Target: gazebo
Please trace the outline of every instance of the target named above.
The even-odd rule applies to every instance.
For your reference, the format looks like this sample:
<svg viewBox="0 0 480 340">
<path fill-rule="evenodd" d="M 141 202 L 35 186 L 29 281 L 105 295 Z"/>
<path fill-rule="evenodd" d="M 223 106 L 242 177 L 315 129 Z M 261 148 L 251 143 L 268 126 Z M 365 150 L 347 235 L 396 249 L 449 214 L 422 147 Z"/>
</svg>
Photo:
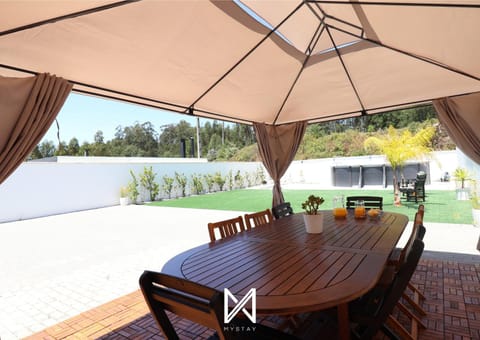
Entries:
<svg viewBox="0 0 480 340">
<path fill-rule="evenodd" d="M 480 124 L 480 37 L 480 0 L 384 1 L 363 0 L 271 1 L 117 1 L 101 0 L 48 2 L 28 1 L 1 1 L 0 6 L 0 104 L 2 115 L 0 127 L 0 184 L 10 175 L 40 140 L 54 120 L 70 91 L 164 109 L 185 114 L 254 125 L 263 162 L 275 182 L 273 204 L 283 202 L 279 181 L 295 154 L 307 124 L 373 114 L 433 102 L 441 121 L 459 147 L 476 162 L 480 162 L 480 133 L 472 127 Z"/>
</svg>

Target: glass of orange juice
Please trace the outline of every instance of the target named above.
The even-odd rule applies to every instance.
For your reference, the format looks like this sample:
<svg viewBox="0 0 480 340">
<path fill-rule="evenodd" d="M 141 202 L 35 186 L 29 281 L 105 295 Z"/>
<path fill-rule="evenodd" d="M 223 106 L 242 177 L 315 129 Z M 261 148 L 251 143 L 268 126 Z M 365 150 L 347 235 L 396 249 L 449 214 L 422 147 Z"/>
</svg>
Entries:
<svg viewBox="0 0 480 340">
<path fill-rule="evenodd" d="M 366 216 L 366 212 L 365 205 L 363 200 L 359 200 L 355 202 L 355 206 L 354 213 L 355 218 L 363 218 Z"/>
<path fill-rule="evenodd" d="M 338 196 L 335 196 L 333 199 L 333 214 L 335 218 L 345 218 L 347 214 L 347 211 L 345 207 L 344 206 L 344 196 L 342 195 Z"/>
</svg>

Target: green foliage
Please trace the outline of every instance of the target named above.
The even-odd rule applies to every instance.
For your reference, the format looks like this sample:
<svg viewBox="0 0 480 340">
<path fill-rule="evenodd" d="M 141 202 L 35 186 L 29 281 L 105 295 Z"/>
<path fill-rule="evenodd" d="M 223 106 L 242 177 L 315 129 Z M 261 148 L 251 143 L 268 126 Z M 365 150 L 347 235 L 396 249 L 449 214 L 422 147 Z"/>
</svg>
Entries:
<svg viewBox="0 0 480 340">
<path fill-rule="evenodd" d="M 243 187 L 243 183 L 244 179 L 240 172 L 240 170 L 238 170 L 234 177 L 235 186 L 238 188 L 242 188 Z"/>
<path fill-rule="evenodd" d="M 128 185 L 128 191 L 130 200 L 132 203 L 136 203 L 139 195 L 138 186 L 138 181 L 133 171 L 131 170 L 130 169 L 130 174 L 132 178 Z"/>
<path fill-rule="evenodd" d="M 317 215 L 318 213 L 319 208 L 324 202 L 324 198 L 322 197 L 317 196 L 313 195 L 309 195 L 307 200 L 301 204 L 303 210 L 304 209 L 307 215 Z"/>
<path fill-rule="evenodd" d="M 140 182 L 143 187 L 149 192 L 150 200 L 151 201 L 155 201 L 156 197 L 158 196 L 159 190 L 160 189 L 159 184 L 155 182 L 156 173 L 153 172 L 153 168 L 151 166 L 149 167 L 144 167 L 143 172 L 140 176 Z"/>
<path fill-rule="evenodd" d="M 392 168 L 393 172 L 393 181 L 395 204 L 400 205 L 401 203 L 399 196 L 399 192 L 397 176 L 397 169 L 403 167 L 408 160 L 425 156 L 429 154 L 432 150 L 430 146 L 430 142 L 436 130 L 432 127 L 426 127 L 413 134 L 408 130 L 398 130 L 390 126 L 387 135 L 381 136 L 372 136 L 365 140 L 364 145 L 366 150 L 372 152 L 378 151 L 386 157 Z"/>
<path fill-rule="evenodd" d="M 230 170 L 228 174 L 225 176 L 225 180 L 224 181 L 226 185 L 226 190 L 233 190 L 234 186 L 234 176 L 232 170 Z"/>
<path fill-rule="evenodd" d="M 183 197 L 187 196 L 186 195 L 187 178 L 182 172 L 181 174 L 176 172 L 175 173 L 175 179 L 177 183 L 177 187 L 181 190 L 182 196 Z"/>
<path fill-rule="evenodd" d="M 220 190 L 224 190 L 225 179 L 220 172 L 216 172 L 213 178 L 215 183 L 218 185 L 219 189 Z"/>
<path fill-rule="evenodd" d="M 387 135 L 378 137 L 372 136 L 365 140 L 364 145 L 369 152 L 375 152 L 377 151 L 385 155 L 394 170 L 404 165 L 407 160 L 420 157 L 429 154 L 432 150 L 429 145 L 434 133 L 434 129 L 430 127 L 422 129 L 415 134 L 413 134 L 408 130 L 397 130 L 393 127 L 389 127 Z"/>
<path fill-rule="evenodd" d="M 471 180 L 473 178 L 472 177 L 468 170 L 464 168 L 458 167 L 460 168 L 456 168 L 453 174 L 453 176 L 455 180 L 460 182 L 461 184 L 461 188 L 464 189 L 465 187 L 465 181 Z"/>
<path fill-rule="evenodd" d="M 171 198 L 171 194 L 173 189 L 174 182 L 174 178 L 167 175 L 164 175 L 162 179 L 163 181 L 162 189 L 168 196 L 168 198 Z"/>
<path fill-rule="evenodd" d="M 257 168 L 256 174 L 257 184 L 266 184 L 266 179 L 263 167 L 259 165 Z"/>
<path fill-rule="evenodd" d="M 202 176 L 197 174 L 192 174 L 192 185 L 193 193 L 198 195 L 202 193 L 204 189 L 202 178 Z"/>
<path fill-rule="evenodd" d="M 373 134 L 382 136 L 389 125 L 398 129 L 405 128 L 413 134 L 428 126 L 435 128 L 435 133 L 431 141 L 431 147 L 436 150 L 450 150 L 455 148 L 445 129 L 439 124 L 432 105 L 374 115 L 358 117 L 309 125 L 298 153 L 295 159 L 304 159 L 366 155 L 367 151 L 363 147 L 363 141 Z M 59 155 L 83 156 L 88 150 L 88 155 L 97 156 L 180 157 L 180 140 L 194 138 L 195 146 L 197 142 L 196 128 L 183 119 L 176 124 L 157 126 L 159 133 L 151 122 L 137 123 L 127 127 L 117 126 L 114 139 L 106 141 L 102 131 L 95 132 L 93 143 L 84 143 L 80 147 L 77 138 L 72 138 L 68 144 L 62 141 L 56 146 L 52 141 L 44 141 L 38 145 L 30 155 L 28 159 L 34 159 Z M 202 156 L 210 161 L 260 161 L 254 131 L 251 125 L 226 123 L 213 120 L 206 120 L 199 130 Z M 186 154 L 191 155 L 191 143 L 186 142 Z"/>
<path fill-rule="evenodd" d="M 213 175 L 209 174 L 204 174 L 205 184 L 206 182 L 208 192 L 213 192 L 213 187 L 215 183 L 215 179 Z"/>
<path fill-rule="evenodd" d="M 272 193 L 270 189 L 260 190 L 243 189 L 243 190 L 224 191 L 209 195 L 195 196 L 174 200 L 156 202 L 150 205 L 162 206 L 237 211 L 259 211 L 270 205 L 272 200 Z M 425 208 L 424 222 L 431 222 L 461 224 L 472 224 L 472 206 L 470 201 L 457 200 L 455 191 L 430 190 L 428 194 L 428 200 L 424 202 Z M 418 208 L 418 204 L 411 202 L 406 203 L 399 207 L 394 206 L 391 190 L 343 189 L 336 188 L 331 190 L 282 190 L 286 201 L 290 202 L 295 213 L 301 212 L 301 203 L 305 201 L 305 198 L 312 194 L 323 197 L 326 202 L 332 202 L 333 197 L 340 195 L 349 196 L 363 195 L 368 196 L 383 196 L 383 210 L 407 215 L 412 221 Z M 324 204 L 321 208 L 331 212 L 331 207 Z"/>
</svg>

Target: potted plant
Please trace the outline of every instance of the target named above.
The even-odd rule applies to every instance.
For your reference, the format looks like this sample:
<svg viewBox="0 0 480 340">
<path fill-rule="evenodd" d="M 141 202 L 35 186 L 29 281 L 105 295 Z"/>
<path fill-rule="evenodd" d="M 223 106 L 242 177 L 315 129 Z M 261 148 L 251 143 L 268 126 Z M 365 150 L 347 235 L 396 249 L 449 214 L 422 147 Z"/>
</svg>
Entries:
<svg viewBox="0 0 480 340">
<path fill-rule="evenodd" d="M 119 202 L 121 206 L 125 206 L 128 205 L 128 188 L 124 186 L 123 185 L 120 189 L 120 198 Z"/>
<path fill-rule="evenodd" d="M 305 209 L 304 220 L 305 224 L 307 233 L 321 233 L 323 230 L 323 213 L 319 212 L 319 208 L 324 202 L 323 197 L 316 196 L 311 194 L 306 201 L 302 203 L 302 209 Z"/>
<path fill-rule="evenodd" d="M 458 168 L 454 171 L 453 175 L 457 183 L 457 187 L 456 192 L 457 200 L 468 200 L 469 198 L 469 189 L 465 187 L 465 182 L 471 180 L 471 177 L 467 169 L 463 168 Z"/>
</svg>

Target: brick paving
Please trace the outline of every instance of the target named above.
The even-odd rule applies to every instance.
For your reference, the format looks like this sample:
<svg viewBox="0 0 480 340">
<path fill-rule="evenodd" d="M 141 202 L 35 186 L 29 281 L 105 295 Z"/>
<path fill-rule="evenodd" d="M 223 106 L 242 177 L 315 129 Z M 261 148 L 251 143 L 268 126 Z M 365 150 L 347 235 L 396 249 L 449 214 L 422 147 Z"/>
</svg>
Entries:
<svg viewBox="0 0 480 340">
<path fill-rule="evenodd" d="M 426 251 L 420 262 L 414 275 L 412 281 L 424 294 L 426 298 L 422 305 L 427 312 L 427 316 L 422 319 L 427 326 L 426 330 L 420 330 L 418 339 L 480 339 L 480 256 L 457 256 L 445 253 L 431 252 Z M 46 339 L 159 339 L 163 338 L 157 326 L 149 313 L 141 292 L 137 291 L 107 303 L 25 338 L 29 340 Z M 204 339 L 211 335 L 211 331 L 187 321 L 176 318 L 174 322 L 182 338 L 193 339 Z M 402 323 L 407 323 L 406 319 L 401 319 Z"/>
<path fill-rule="evenodd" d="M 17 340 L 61 324 L 80 315 L 135 291 L 138 287 L 138 278 L 144 269 L 161 270 L 164 262 L 179 252 L 209 241 L 206 226 L 208 222 L 238 216 L 241 212 L 134 206 L 122 207 L 118 206 L 30 220 L 0 224 L 0 340 Z M 476 256 L 464 254 L 461 262 L 459 253 L 479 254 L 475 248 L 478 238 L 479 229 L 469 225 L 454 225 L 428 223 L 425 239 L 426 249 L 441 252 L 431 254 L 435 260 L 442 256 L 442 262 L 476 263 Z M 476 288 L 478 277 L 462 269 L 460 280 L 465 298 L 464 302 L 454 300 L 445 307 L 441 299 L 431 306 L 432 312 L 440 310 L 449 314 L 448 329 L 461 328 L 467 322 L 471 325 L 477 325 L 479 312 L 473 307 L 479 303 Z M 441 271 L 431 272 L 432 278 L 425 289 L 444 281 L 443 263 Z M 433 329 L 446 326 L 443 318 L 432 318 Z M 461 269 L 449 269 L 446 282 L 453 285 L 458 280 L 448 277 Z M 457 290 L 449 290 L 449 295 L 459 295 Z M 77 328 L 89 319 L 74 323 Z M 468 317 L 459 316 L 463 307 Z M 140 327 L 132 320 L 132 328 Z M 447 249 L 454 254 L 443 253 Z M 122 326 L 129 324 L 124 320 Z"/>
</svg>

